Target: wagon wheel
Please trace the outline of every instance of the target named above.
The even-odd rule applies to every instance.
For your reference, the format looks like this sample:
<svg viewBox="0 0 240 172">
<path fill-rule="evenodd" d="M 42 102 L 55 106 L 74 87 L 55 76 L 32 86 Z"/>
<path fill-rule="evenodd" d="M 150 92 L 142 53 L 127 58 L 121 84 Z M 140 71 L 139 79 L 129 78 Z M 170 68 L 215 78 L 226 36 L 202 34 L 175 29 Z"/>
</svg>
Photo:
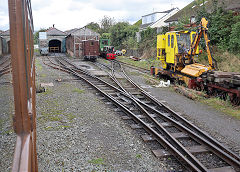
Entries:
<svg viewBox="0 0 240 172">
<path fill-rule="evenodd" d="M 217 92 L 214 88 L 208 87 L 207 90 L 208 95 L 215 97 L 217 96 Z"/>
<path fill-rule="evenodd" d="M 228 97 L 228 94 L 225 92 L 220 92 L 219 95 L 220 99 L 221 99 L 225 101 L 226 101 Z"/>
<path fill-rule="evenodd" d="M 230 96 L 230 100 L 233 106 L 237 106 L 240 105 L 240 97 L 237 97 L 235 93 L 234 95 Z"/>
</svg>

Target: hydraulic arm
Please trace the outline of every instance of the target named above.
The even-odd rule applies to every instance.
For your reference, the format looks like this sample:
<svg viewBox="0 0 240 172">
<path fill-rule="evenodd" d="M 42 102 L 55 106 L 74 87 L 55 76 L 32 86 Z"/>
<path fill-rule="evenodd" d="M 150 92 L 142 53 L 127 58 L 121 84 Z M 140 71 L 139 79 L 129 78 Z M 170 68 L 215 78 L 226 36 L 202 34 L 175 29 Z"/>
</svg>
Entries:
<svg viewBox="0 0 240 172">
<path fill-rule="evenodd" d="M 199 44 L 200 40 L 202 36 L 203 33 L 203 35 L 205 40 L 206 48 L 207 53 L 208 57 L 209 66 L 213 69 L 214 69 L 213 60 L 209 46 L 210 39 L 209 41 L 208 37 L 208 33 L 207 35 L 208 27 L 207 29 L 208 21 L 204 18 L 202 18 L 200 23 L 199 26 L 198 30 L 195 36 L 194 40 L 191 45 L 190 49 L 188 53 L 191 59 L 196 53 L 196 51 Z"/>
</svg>

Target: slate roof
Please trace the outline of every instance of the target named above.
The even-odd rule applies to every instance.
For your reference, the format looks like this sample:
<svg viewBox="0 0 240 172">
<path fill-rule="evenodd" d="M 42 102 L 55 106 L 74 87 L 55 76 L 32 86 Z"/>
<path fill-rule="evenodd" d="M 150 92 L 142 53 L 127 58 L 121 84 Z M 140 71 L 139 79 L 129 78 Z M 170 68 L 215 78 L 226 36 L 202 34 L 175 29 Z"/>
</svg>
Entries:
<svg viewBox="0 0 240 172">
<path fill-rule="evenodd" d="M 64 32 L 57 29 L 58 28 L 53 27 L 49 29 L 46 31 L 46 32 L 48 36 L 67 36 L 67 33 Z"/>
<path fill-rule="evenodd" d="M 5 30 L 7 31 L 3 31 L 1 34 L 1 36 L 10 36 L 10 30 Z"/>
<path fill-rule="evenodd" d="M 175 14 L 165 21 L 166 22 L 170 22 L 179 21 L 177 20 L 183 16 L 186 16 L 190 18 L 191 16 L 195 16 L 198 12 L 199 11 L 200 11 L 203 6 L 203 0 L 194 0 L 189 4 Z M 240 0 L 218 0 L 217 2 L 217 6 L 220 7 L 224 8 L 222 9 L 229 10 L 240 11 Z M 207 11 L 207 12 L 211 12 L 213 9 L 214 4 L 214 0 L 204 0 L 205 2 L 205 7 Z"/>
<path fill-rule="evenodd" d="M 160 12 L 155 12 L 142 16 L 143 17 L 151 15 L 157 13 L 169 13 L 175 9 L 176 8 L 172 8 L 172 9 Z"/>
</svg>

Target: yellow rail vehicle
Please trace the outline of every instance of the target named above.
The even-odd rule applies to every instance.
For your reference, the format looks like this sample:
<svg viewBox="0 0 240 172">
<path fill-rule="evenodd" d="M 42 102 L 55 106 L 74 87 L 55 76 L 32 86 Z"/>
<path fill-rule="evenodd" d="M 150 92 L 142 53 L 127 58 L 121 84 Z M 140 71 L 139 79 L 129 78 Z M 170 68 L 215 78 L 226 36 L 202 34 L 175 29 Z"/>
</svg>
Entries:
<svg viewBox="0 0 240 172">
<path fill-rule="evenodd" d="M 175 31 L 171 32 L 168 32 L 164 35 L 158 35 L 157 38 L 157 56 L 158 60 L 161 60 L 163 68 L 164 69 L 169 69 L 169 68 L 175 71 L 176 70 L 181 70 L 183 67 L 183 63 L 184 53 L 186 54 L 189 52 L 187 51 L 190 47 L 192 41 L 193 42 L 194 37 L 196 33 L 197 32 L 179 31 Z M 199 51 L 197 48 L 197 53 L 198 55 Z"/>
<path fill-rule="evenodd" d="M 173 78 L 176 78 L 185 82 L 188 86 L 188 87 L 192 88 L 197 86 L 195 80 L 205 72 L 209 71 L 213 69 L 212 59 L 210 51 L 208 45 L 209 42 L 206 31 L 207 31 L 207 22 L 205 18 L 203 18 L 197 32 L 191 31 L 177 31 L 167 32 L 166 34 L 158 35 L 157 38 L 157 60 L 161 60 L 162 68 L 155 68 L 155 75 L 167 75 Z M 199 49 L 198 45 L 202 35 L 204 35 L 206 46 L 208 53 L 209 64 L 208 66 L 197 63 L 196 60 L 199 53 Z"/>
</svg>

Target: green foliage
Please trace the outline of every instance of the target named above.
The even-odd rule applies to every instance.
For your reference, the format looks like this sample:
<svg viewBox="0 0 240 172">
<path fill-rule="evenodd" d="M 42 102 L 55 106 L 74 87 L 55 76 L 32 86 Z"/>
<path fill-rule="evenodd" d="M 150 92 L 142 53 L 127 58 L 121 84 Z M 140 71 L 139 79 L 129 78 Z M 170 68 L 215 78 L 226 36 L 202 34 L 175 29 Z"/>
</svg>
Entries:
<svg viewBox="0 0 240 172">
<path fill-rule="evenodd" d="M 101 19 L 100 24 L 100 34 L 105 33 L 109 33 L 110 29 L 115 23 L 115 22 L 114 18 L 112 18 L 108 16 L 104 16 L 104 17 L 105 18 Z"/>
<path fill-rule="evenodd" d="M 88 161 L 89 163 L 97 165 L 104 165 L 104 160 L 101 158 L 96 158 L 98 159 L 93 159 Z"/>
<path fill-rule="evenodd" d="M 234 13 L 231 11 L 225 11 L 221 8 L 217 7 L 217 0 L 214 0 L 213 4 L 213 12 L 211 13 L 207 13 L 205 8 L 203 4 L 203 8 L 197 13 L 196 20 L 198 24 L 200 22 L 202 17 L 205 17 L 209 21 L 208 32 L 210 40 L 211 40 L 211 44 L 217 46 L 221 49 L 226 51 L 227 50 L 231 52 L 238 53 L 240 48 L 240 27 L 239 29 L 240 23 L 239 25 L 240 20 L 240 16 L 234 16 Z M 204 44 L 199 44 L 203 47 L 205 47 Z"/>
<path fill-rule="evenodd" d="M 180 30 L 185 30 L 187 29 L 183 26 L 190 23 L 189 18 L 185 15 L 186 16 L 182 16 L 179 20 L 177 24 L 176 23 L 175 27 L 176 25 L 175 30 L 179 31 Z"/>
<path fill-rule="evenodd" d="M 76 88 L 71 91 L 73 92 L 80 93 L 78 94 L 84 93 L 84 90 L 78 89 L 80 88 Z"/>
<path fill-rule="evenodd" d="M 230 51 L 238 53 L 240 53 L 240 22 L 235 23 L 232 27 L 232 30 L 230 36 L 229 47 Z"/>
<path fill-rule="evenodd" d="M 225 12 L 220 8 L 216 11 L 217 12 L 210 15 L 209 16 L 209 21 L 210 25 L 209 30 L 209 34 L 211 38 L 211 43 L 215 45 L 218 45 L 222 48 L 226 49 L 228 45 L 230 37 L 229 38 L 229 33 L 231 33 L 232 27 L 232 26 L 234 23 L 232 12 Z"/>
<path fill-rule="evenodd" d="M 126 22 L 118 22 L 118 23 L 112 26 L 110 30 L 110 38 L 111 44 L 117 48 L 117 49 L 128 48 L 132 48 L 136 46 L 136 40 L 135 36 L 137 31 L 138 31 L 138 27 L 130 24 Z"/>
<path fill-rule="evenodd" d="M 102 33 L 101 38 L 102 39 L 110 39 L 110 35 L 112 34 L 109 33 Z"/>
<path fill-rule="evenodd" d="M 156 28 L 152 28 L 148 27 L 147 29 L 141 32 L 141 38 L 140 47 L 138 48 L 143 49 L 150 48 L 154 47 L 154 48 L 156 47 L 157 39 L 156 40 L 157 36 L 157 33 Z"/>
<path fill-rule="evenodd" d="M 88 24 L 87 23 L 86 27 L 98 33 L 100 31 L 100 27 L 98 23 L 92 22 Z"/>
<path fill-rule="evenodd" d="M 140 27 L 140 26 L 142 23 L 142 19 L 139 20 L 135 23 L 132 25 L 139 27 Z"/>
<path fill-rule="evenodd" d="M 40 30 L 34 33 L 34 44 L 38 44 L 39 36 L 39 32 L 43 32 L 47 31 L 47 29 L 41 28 Z"/>
<path fill-rule="evenodd" d="M 123 41 L 123 45 L 125 49 L 132 49 L 137 48 L 138 43 L 137 45 L 136 40 L 134 37 L 128 37 L 127 39 Z"/>
</svg>

